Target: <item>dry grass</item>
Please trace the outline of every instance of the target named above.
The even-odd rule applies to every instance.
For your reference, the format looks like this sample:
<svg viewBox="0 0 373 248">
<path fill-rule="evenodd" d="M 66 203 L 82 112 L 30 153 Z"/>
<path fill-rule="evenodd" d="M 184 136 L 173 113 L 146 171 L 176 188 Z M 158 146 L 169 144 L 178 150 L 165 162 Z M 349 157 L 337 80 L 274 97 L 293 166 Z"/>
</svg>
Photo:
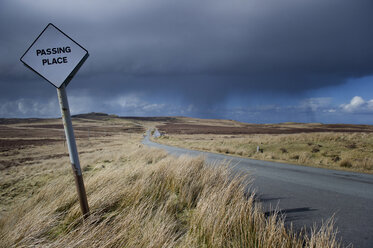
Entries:
<svg viewBox="0 0 373 248">
<path fill-rule="evenodd" d="M 66 148 L 61 137 L 61 131 L 55 127 L 59 120 L 47 120 L 42 126 L 38 120 L 31 124 L 18 123 L 4 126 L 0 133 L 2 140 L 22 140 L 39 139 L 35 145 L 20 147 L 9 147 L 0 151 L 1 158 L 0 165 L 0 247 L 339 247 L 333 228 L 333 224 L 329 222 L 319 229 L 314 228 L 310 235 L 297 235 L 290 230 L 285 229 L 283 219 L 276 214 L 266 217 L 263 213 L 260 204 L 254 201 L 254 195 L 248 195 L 246 190 L 247 180 L 243 177 L 232 178 L 226 166 L 215 167 L 207 166 L 202 158 L 194 159 L 183 157 L 177 159 L 167 155 L 163 151 L 146 148 L 140 145 L 141 134 L 123 133 L 123 130 L 141 130 L 141 125 L 148 127 L 150 123 L 109 118 L 108 120 L 76 120 L 78 145 L 91 214 L 87 220 L 82 220 Z M 236 151 L 222 146 L 222 152 L 230 154 Z M 57 140 L 52 142 L 44 142 L 47 138 Z M 362 163 L 369 164 L 369 160 Z"/>
<path fill-rule="evenodd" d="M 198 150 L 248 157 L 256 159 L 287 162 L 304 165 L 337 169 L 341 169 L 360 172 L 373 173 L 373 133 L 301 133 L 299 134 L 271 134 L 237 135 L 232 136 L 224 135 L 169 135 L 157 139 L 157 142 L 182 147 Z M 345 164 L 340 162 L 343 160 L 348 160 L 352 166 L 344 166 Z M 256 152 L 257 146 L 261 148 L 263 152 Z"/>
<path fill-rule="evenodd" d="M 122 134 L 109 137 L 98 137 L 87 140 L 79 140 L 78 144 L 91 214 L 87 220 L 82 219 L 76 196 L 76 191 L 67 157 L 42 159 L 49 153 L 64 153 L 67 148 L 59 143 L 42 147 L 30 147 L 20 151 L 29 155 L 33 152 L 38 155 L 39 159 L 35 158 L 32 164 L 22 165 L 5 169 L 1 175 L 2 199 L 1 203 L 2 211 L 0 222 L 0 247 L 269 247 L 339 247 L 332 223 L 327 223 L 320 229 L 316 229 L 308 236 L 297 235 L 285 229 L 283 219 L 276 214 L 266 217 L 263 213 L 259 204 L 254 201 L 254 195 L 247 195 L 245 188 L 247 182 L 244 176 L 232 178 L 226 166 L 213 167 L 206 165 L 202 158 L 191 159 L 186 157 L 176 158 L 167 155 L 163 151 L 142 147 L 139 143 L 141 137 L 137 134 Z"/>
</svg>

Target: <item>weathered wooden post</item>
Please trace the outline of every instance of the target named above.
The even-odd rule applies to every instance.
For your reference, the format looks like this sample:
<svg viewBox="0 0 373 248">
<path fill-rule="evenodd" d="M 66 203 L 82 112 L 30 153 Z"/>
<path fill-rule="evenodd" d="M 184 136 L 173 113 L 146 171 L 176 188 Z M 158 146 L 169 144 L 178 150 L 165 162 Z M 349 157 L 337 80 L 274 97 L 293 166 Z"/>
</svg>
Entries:
<svg viewBox="0 0 373 248">
<path fill-rule="evenodd" d="M 67 143 L 70 156 L 70 159 L 73 172 L 79 200 L 81 209 L 83 216 L 89 216 L 89 208 L 85 190 L 81 168 L 78 153 L 74 134 L 67 97 L 65 87 L 63 84 L 60 88 L 57 88 L 58 96 L 62 117 L 66 138 Z"/>
</svg>

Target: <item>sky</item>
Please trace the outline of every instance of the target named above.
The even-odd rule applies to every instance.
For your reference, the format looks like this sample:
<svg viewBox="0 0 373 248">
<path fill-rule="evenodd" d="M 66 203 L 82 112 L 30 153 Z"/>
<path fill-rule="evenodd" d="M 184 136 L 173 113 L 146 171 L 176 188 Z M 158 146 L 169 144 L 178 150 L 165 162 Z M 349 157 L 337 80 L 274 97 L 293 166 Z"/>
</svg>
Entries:
<svg viewBox="0 0 373 248">
<path fill-rule="evenodd" d="M 102 112 L 124 116 L 186 116 L 202 118 L 222 118 L 254 123 L 307 122 L 373 124 L 373 0 L 178 0 L 113 0 L 109 1 L 91 0 L 66 0 L 62 1 L 36 0 L 0 0 L 0 118 L 51 117 L 61 117 L 55 87 L 20 63 L 20 58 L 48 23 L 52 23 L 88 50 L 90 55 L 66 89 L 72 114 Z"/>
</svg>

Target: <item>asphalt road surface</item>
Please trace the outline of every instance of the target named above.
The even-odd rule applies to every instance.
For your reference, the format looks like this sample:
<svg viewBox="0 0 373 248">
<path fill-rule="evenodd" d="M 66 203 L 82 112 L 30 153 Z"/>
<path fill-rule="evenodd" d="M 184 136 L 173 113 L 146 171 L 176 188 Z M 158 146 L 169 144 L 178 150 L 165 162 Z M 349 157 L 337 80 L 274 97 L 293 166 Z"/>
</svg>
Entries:
<svg viewBox="0 0 373 248">
<path fill-rule="evenodd" d="M 251 173 L 253 180 L 253 185 L 259 198 L 267 211 L 277 206 L 280 211 L 286 215 L 286 224 L 293 223 L 294 228 L 298 230 L 305 225 L 308 229 L 315 224 L 319 225 L 333 215 L 338 229 L 338 238 L 342 238 L 343 244 L 347 245 L 352 243 L 354 247 L 373 248 L 373 175 L 372 175 L 316 168 L 280 163 L 255 160 L 196 151 L 158 144 L 150 141 L 147 135 L 142 143 L 149 146 L 167 150 L 171 154 L 178 156 L 184 154 L 195 156 L 203 155 L 208 162 L 216 162 L 229 161 L 234 171 Z"/>
</svg>

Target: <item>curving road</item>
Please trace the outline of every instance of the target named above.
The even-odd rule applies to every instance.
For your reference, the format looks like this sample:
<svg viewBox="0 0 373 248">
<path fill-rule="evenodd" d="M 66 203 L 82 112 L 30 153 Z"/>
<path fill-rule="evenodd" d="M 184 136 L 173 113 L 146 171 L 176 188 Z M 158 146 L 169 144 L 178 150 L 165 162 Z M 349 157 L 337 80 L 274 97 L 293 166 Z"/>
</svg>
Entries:
<svg viewBox="0 0 373 248">
<path fill-rule="evenodd" d="M 262 161 L 191 150 L 158 144 L 151 141 L 147 135 L 142 144 L 166 150 L 171 154 L 178 156 L 184 154 L 195 156 L 203 155 L 208 162 L 221 161 L 229 161 L 235 171 L 250 173 L 254 177 L 253 185 L 266 210 L 277 206 L 286 216 L 286 224 L 292 223 L 297 231 L 304 226 L 311 227 L 315 222 L 318 226 L 322 220 L 326 220 L 334 214 L 336 225 L 339 231 L 338 238 L 342 238 L 344 246 L 352 243 L 354 247 L 373 248 L 373 175 L 316 168 L 272 162 Z"/>
</svg>

